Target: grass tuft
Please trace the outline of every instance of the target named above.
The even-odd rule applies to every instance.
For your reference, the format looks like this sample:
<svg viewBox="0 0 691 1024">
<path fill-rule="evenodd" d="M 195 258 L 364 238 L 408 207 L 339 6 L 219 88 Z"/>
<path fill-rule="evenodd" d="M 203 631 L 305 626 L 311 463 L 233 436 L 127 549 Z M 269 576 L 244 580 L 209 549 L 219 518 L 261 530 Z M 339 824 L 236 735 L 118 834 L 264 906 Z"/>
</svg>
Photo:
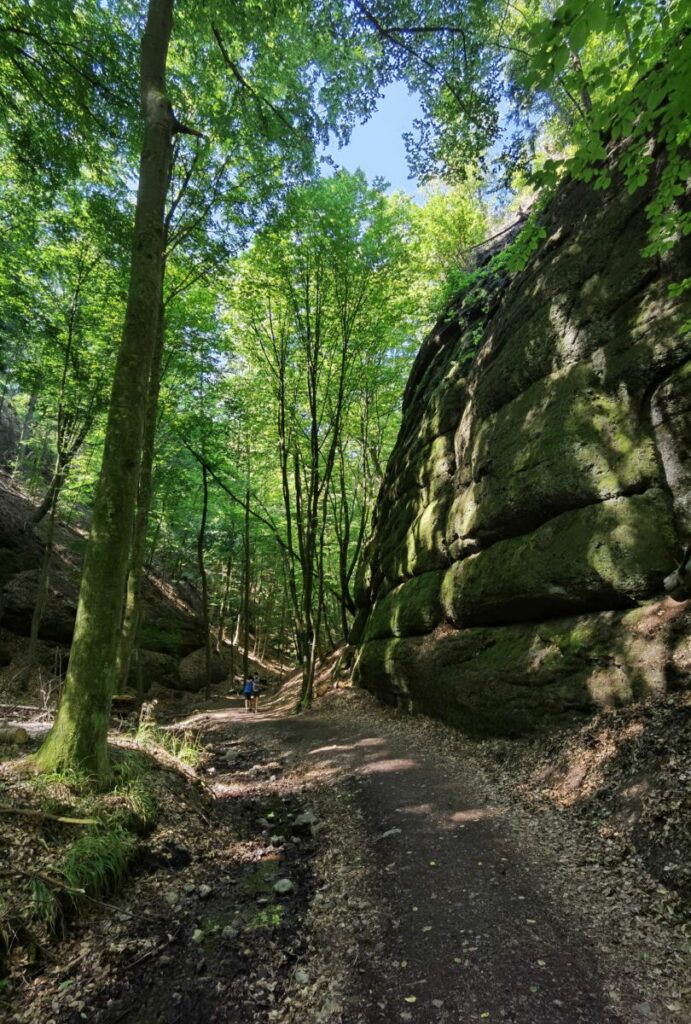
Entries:
<svg viewBox="0 0 691 1024">
<path fill-rule="evenodd" d="M 65 856 L 63 874 L 70 887 L 83 890 L 86 894 L 95 898 L 107 895 L 115 890 L 125 878 L 129 865 L 137 847 L 137 838 L 117 823 L 104 832 L 95 827 L 72 845 Z"/>
<path fill-rule="evenodd" d="M 63 906 L 58 895 L 44 882 L 40 879 L 32 879 L 30 883 L 31 903 L 29 914 L 29 919 L 40 923 L 49 933 L 54 934 L 61 930 L 63 919 Z"/>
<path fill-rule="evenodd" d="M 188 766 L 193 768 L 200 764 L 203 758 L 203 750 L 191 732 L 187 731 L 181 734 L 159 728 L 149 719 L 141 718 L 135 737 L 137 743 L 141 749 L 150 751 L 155 753 L 156 748 L 161 748 L 173 758 Z"/>
</svg>

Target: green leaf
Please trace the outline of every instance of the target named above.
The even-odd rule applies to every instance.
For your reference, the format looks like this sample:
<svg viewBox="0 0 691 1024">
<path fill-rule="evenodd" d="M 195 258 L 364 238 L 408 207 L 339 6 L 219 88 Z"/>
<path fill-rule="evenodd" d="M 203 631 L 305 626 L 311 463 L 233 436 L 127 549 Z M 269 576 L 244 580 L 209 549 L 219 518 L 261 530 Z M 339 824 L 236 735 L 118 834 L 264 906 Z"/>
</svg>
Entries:
<svg viewBox="0 0 691 1024">
<path fill-rule="evenodd" d="M 580 16 L 569 29 L 569 40 L 574 51 L 580 51 L 585 44 L 588 34 L 588 26 L 584 16 Z"/>
<path fill-rule="evenodd" d="M 591 3 L 586 7 L 585 15 L 589 29 L 594 32 L 605 32 L 608 26 L 608 18 L 604 6 L 597 0 Z"/>
<path fill-rule="evenodd" d="M 569 58 L 569 47 L 564 42 L 554 54 L 552 61 L 555 73 L 559 74 L 565 67 Z"/>
</svg>

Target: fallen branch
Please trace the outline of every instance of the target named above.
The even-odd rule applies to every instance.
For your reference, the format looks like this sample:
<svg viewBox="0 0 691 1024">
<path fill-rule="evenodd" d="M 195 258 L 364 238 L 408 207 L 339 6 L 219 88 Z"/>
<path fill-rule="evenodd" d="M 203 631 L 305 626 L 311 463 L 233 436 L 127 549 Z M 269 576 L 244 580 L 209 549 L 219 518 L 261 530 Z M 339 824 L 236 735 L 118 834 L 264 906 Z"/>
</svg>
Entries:
<svg viewBox="0 0 691 1024">
<path fill-rule="evenodd" d="M 91 896 L 87 893 L 83 892 L 84 897 L 89 901 L 98 906 L 126 915 L 135 920 L 143 919 L 158 924 L 165 923 L 169 920 L 163 917 L 150 915 L 141 911 L 133 912 L 128 910 L 124 907 L 108 903 Z"/>
<path fill-rule="evenodd" d="M 12 710 L 25 710 L 36 711 L 46 713 L 48 709 L 44 709 L 37 706 L 22 705 L 14 704 L 0 703 L 0 708 L 8 708 Z"/>
<path fill-rule="evenodd" d="M 0 870 L 0 877 L 8 877 L 17 876 L 40 881 L 54 888 L 57 888 L 70 893 L 75 893 L 81 895 L 85 895 L 85 890 L 67 885 L 64 880 L 56 879 L 38 872 L 27 872 L 19 869 Z"/>
<path fill-rule="evenodd" d="M 75 818 L 55 815 L 34 809 L 22 808 L 15 808 L 8 805 L 0 805 L 0 813 L 9 814 L 16 814 L 43 820 L 49 820 L 64 823 L 80 825 L 94 825 L 99 824 L 98 819 L 86 818 Z"/>
</svg>

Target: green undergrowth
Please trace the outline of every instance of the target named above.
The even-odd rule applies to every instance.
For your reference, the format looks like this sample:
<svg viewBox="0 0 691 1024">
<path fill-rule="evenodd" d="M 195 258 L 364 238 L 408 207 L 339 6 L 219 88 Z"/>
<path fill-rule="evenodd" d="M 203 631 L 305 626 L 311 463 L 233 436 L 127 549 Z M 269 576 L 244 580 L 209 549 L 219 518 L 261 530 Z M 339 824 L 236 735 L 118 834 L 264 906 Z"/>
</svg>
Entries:
<svg viewBox="0 0 691 1024">
<path fill-rule="evenodd" d="M 176 760 L 189 767 L 194 768 L 200 764 L 204 752 L 191 731 L 178 732 L 174 730 L 162 729 L 149 720 L 141 720 L 135 736 L 136 742 L 141 749 L 155 753 L 160 750 Z"/>
<path fill-rule="evenodd" d="M 69 848 L 63 862 L 62 872 L 73 895 L 97 898 L 108 896 L 117 889 L 127 875 L 129 865 L 137 849 L 138 843 L 136 836 L 119 824 L 110 823 L 106 828 L 95 827 L 80 838 Z"/>
<path fill-rule="evenodd" d="M 134 738 L 137 747 L 112 750 L 112 775 L 108 790 L 95 790 L 92 780 L 75 772 L 28 775 L 20 772 L 16 780 L 2 784 L 2 801 L 30 809 L 36 816 L 8 818 L 10 826 L 0 842 L 0 853 L 10 869 L 0 873 L 0 996 L 7 987 L 11 960 L 27 965 L 40 964 L 49 943 L 63 936 L 67 927 L 85 908 L 106 900 L 121 888 L 135 865 L 142 838 L 154 830 L 161 812 L 161 800 L 170 801 L 170 785 L 164 783 L 160 767 L 177 767 L 185 774 L 201 760 L 202 750 L 190 735 L 160 729 L 150 722 L 142 722 Z"/>
</svg>

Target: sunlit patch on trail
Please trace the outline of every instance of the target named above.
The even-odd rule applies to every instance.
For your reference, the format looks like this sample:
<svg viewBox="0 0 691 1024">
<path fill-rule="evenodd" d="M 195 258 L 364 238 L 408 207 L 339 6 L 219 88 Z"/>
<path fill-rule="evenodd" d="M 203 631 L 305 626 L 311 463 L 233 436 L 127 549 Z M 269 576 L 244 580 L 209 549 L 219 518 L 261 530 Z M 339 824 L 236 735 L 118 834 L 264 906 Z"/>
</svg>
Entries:
<svg viewBox="0 0 691 1024">
<path fill-rule="evenodd" d="M 364 766 L 359 770 L 360 774 L 365 774 L 394 772 L 413 769 L 418 767 L 418 763 L 412 759 L 392 758 L 391 759 L 379 760 Z"/>
<path fill-rule="evenodd" d="M 458 811 L 448 816 L 448 820 L 454 823 L 462 823 L 485 820 L 495 818 L 501 816 L 502 812 L 497 808 L 489 807 Z"/>
</svg>

